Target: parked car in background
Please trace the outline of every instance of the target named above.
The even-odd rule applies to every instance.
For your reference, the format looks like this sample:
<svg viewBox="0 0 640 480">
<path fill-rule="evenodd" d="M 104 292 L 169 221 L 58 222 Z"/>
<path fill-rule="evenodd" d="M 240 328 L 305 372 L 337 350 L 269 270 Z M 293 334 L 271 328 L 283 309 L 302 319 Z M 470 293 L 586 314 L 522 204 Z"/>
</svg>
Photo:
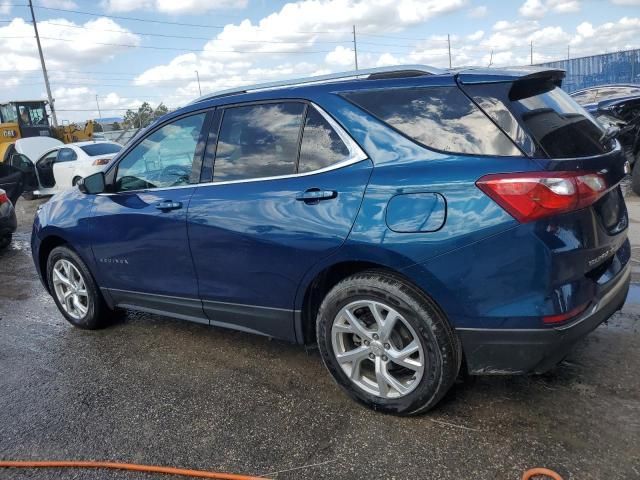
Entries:
<svg viewBox="0 0 640 480">
<path fill-rule="evenodd" d="M 13 233 L 14 233 L 17 227 L 17 220 L 13 204 L 4 190 L 0 188 L 0 249 L 7 247 L 11 242 Z"/>
<path fill-rule="evenodd" d="M 517 374 L 548 371 L 566 355 L 575 342 L 623 307 L 630 281 L 628 216 L 619 184 L 625 175 L 621 148 L 593 118 L 560 89 L 564 71 L 544 68 L 440 70 L 419 65 L 366 70 L 237 89 L 206 96 L 157 120 L 126 146 L 103 171 L 84 178 L 75 189 L 55 195 L 36 215 L 31 241 L 33 260 L 44 285 L 67 320 L 78 328 L 95 329 L 107 324 L 114 309 L 123 308 L 166 314 L 180 319 L 236 329 L 305 344 L 317 343 L 326 367 L 345 393 L 375 410 L 412 415 L 432 408 L 452 386 L 462 366 L 471 374 Z"/>
<path fill-rule="evenodd" d="M 619 130 L 617 136 L 625 152 L 626 157 L 632 167 L 632 187 L 635 193 L 640 196 L 640 85 L 625 84 L 605 85 L 581 90 L 571 93 L 572 98 L 582 105 L 606 128 L 614 128 Z"/>
<path fill-rule="evenodd" d="M 34 172 L 36 179 L 37 188 L 33 190 L 33 195 L 38 196 L 52 195 L 62 190 L 69 189 L 75 186 L 79 179 L 104 169 L 115 155 L 123 148 L 120 144 L 108 141 L 88 141 L 68 144 L 61 144 L 50 149 L 39 156 L 34 162 Z"/>
</svg>

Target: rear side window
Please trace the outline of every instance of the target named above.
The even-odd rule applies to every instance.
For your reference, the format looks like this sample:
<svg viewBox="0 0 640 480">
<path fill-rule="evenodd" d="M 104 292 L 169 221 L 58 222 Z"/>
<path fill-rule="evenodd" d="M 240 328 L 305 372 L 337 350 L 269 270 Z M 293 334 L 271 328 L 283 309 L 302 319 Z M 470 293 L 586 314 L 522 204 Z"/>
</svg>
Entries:
<svg viewBox="0 0 640 480">
<path fill-rule="evenodd" d="M 469 154 L 506 156 L 522 156 L 521 152 L 505 134 L 456 87 L 431 87 L 429 88 L 407 88 L 371 91 L 358 91 L 344 94 L 344 97 L 414 140 L 427 147 L 446 152 Z"/>
<path fill-rule="evenodd" d="M 602 128 L 585 110 L 551 80 L 536 79 L 513 82 L 470 85 L 463 87 L 489 116 L 500 125 L 523 150 L 532 156 L 542 158 L 568 158 L 600 155 L 614 149 L 615 142 L 601 140 L 604 132 Z"/>
<path fill-rule="evenodd" d="M 218 137 L 213 176 L 213 181 L 224 181 L 259 178 L 295 174 L 299 140 L 305 107 L 301 102 L 283 102 L 279 103 L 233 107 L 225 109 Z"/>
<path fill-rule="evenodd" d="M 298 172 L 302 173 L 321 169 L 348 159 L 349 155 L 349 150 L 340 137 L 320 113 L 314 107 L 309 107 L 307 112 L 301 146 Z"/>
</svg>

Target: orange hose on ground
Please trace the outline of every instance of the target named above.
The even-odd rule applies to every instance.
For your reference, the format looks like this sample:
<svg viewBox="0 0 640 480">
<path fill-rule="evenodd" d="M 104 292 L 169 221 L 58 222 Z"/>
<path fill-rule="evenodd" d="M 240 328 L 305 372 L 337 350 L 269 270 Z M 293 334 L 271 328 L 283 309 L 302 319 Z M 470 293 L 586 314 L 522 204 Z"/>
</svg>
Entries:
<svg viewBox="0 0 640 480">
<path fill-rule="evenodd" d="M 545 476 L 554 480 L 563 480 L 561 476 L 556 472 L 546 468 L 537 467 L 537 468 L 530 469 L 523 473 L 522 480 L 530 480 L 538 476 Z"/>
<path fill-rule="evenodd" d="M 206 471 L 185 469 L 170 467 L 99 461 L 0 461 L 0 468 L 86 468 L 109 469 L 133 471 L 148 473 L 157 473 L 202 478 L 222 480 L 264 480 L 264 477 L 258 477 L 235 474 L 211 472 Z"/>
</svg>

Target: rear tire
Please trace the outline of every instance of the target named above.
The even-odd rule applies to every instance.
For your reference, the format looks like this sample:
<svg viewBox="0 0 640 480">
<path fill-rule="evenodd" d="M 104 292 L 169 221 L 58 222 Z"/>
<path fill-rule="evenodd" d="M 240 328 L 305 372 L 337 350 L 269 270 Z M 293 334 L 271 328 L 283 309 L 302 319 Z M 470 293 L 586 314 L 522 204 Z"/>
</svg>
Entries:
<svg viewBox="0 0 640 480">
<path fill-rule="evenodd" d="M 632 180 L 631 184 L 633 192 L 637 195 L 640 195 L 640 154 L 638 154 L 634 163 L 632 171 Z"/>
<path fill-rule="evenodd" d="M 460 368 L 462 353 L 458 339 L 438 306 L 422 292 L 399 276 L 385 271 L 370 270 L 349 277 L 339 283 L 327 294 L 320 307 L 317 318 L 317 333 L 318 345 L 325 365 L 341 388 L 355 400 L 375 410 L 402 415 L 412 415 L 427 411 L 438 403 L 454 383 Z"/>
<path fill-rule="evenodd" d="M 47 260 L 47 280 L 50 291 L 58 308 L 68 322 L 76 327 L 91 330 L 105 327 L 115 315 L 107 306 L 88 268 L 79 256 L 72 250 L 64 246 L 53 248 Z"/>
</svg>

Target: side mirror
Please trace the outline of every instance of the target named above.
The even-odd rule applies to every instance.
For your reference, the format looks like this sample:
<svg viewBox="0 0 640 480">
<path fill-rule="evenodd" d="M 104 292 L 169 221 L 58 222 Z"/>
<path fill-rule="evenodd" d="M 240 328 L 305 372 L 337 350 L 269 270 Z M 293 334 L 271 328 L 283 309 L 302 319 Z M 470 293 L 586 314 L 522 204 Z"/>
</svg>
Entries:
<svg viewBox="0 0 640 480">
<path fill-rule="evenodd" d="M 105 192 L 105 176 L 103 172 L 98 172 L 79 180 L 78 184 L 77 184 L 80 191 L 86 194 L 97 194 Z"/>
</svg>

